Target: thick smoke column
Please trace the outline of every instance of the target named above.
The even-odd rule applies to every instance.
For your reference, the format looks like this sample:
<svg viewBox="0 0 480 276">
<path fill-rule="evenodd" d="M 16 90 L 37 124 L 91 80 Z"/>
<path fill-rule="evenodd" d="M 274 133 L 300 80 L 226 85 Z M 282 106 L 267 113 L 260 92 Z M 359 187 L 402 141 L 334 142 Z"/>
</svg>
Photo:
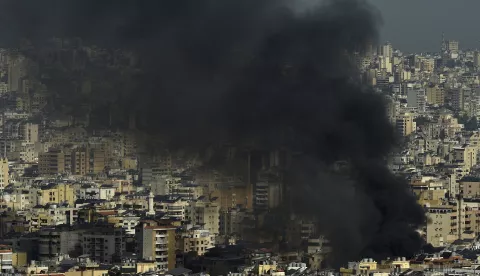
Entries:
<svg viewBox="0 0 480 276">
<path fill-rule="evenodd" d="M 300 153 L 289 172 L 293 194 L 293 207 L 297 213 L 317 216 L 322 230 L 332 241 L 335 261 L 340 262 L 361 257 L 409 256 L 421 247 L 421 240 L 415 229 L 424 222 L 423 210 L 416 204 L 405 183 L 392 175 L 384 166 L 384 159 L 394 144 L 394 133 L 386 117 L 382 97 L 360 85 L 352 59 L 354 53 L 362 53 L 370 42 L 375 41 L 379 19 L 374 10 L 363 1 L 347 0 L 313 1 L 275 0 L 202 1 L 70 0 L 49 1 L 3 0 L 0 6 L 2 35 L 6 36 L 5 43 L 14 43 L 24 36 L 36 43 L 54 36 L 80 37 L 89 44 L 128 49 L 140 54 L 142 71 L 112 83 L 115 89 L 94 91 L 95 97 L 83 99 L 99 109 L 111 108 L 123 115 L 136 111 L 139 129 L 149 133 L 160 134 L 173 146 L 197 148 L 226 141 L 268 148 L 286 147 Z M 337 161 L 347 161 L 348 169 L 342 173 L 332 172 L 331 165 Z M 113 99 L 112 103 L 105 103 L 105 99 Z"/>
</svg>

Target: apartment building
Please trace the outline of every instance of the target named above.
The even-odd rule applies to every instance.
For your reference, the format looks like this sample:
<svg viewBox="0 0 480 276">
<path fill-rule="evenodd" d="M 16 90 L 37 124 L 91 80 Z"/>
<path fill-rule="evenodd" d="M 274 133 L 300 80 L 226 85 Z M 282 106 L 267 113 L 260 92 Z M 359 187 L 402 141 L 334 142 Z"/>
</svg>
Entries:
<svg viewBox="0 0 480 276">
<path fill-rule="evenodd" d="M 83 251 L 82 244 L 82 234 L 87 230 L 79 228 L 75 229 L 70 227 L 57 227 L 55 228 L 45 228 L 41 229 L 38 233 L 38 251 L 39 261 L 46 261 L 58 258 L 66 254 L 73 256 L 77 256 L 81 255 Z"/>
<path fill-rule="evenodd" d="M 152 221 L 142 221 L 135 231 L 136 235 L 138 255 L 141 259 L 155 262 L 158 269 L 162 272 L 175 268 L 176 260 L 176 256 L 175 252 L 176 248 L 176 244 L 175 227 L 169 226 L 160 226 Z"/>
<path fill-rule="evenodd" d="M 465 172 L 469 172 L 472 167 L 477 164 L 477 148 L 468 145 L 464 145 L 459 147 L 454 147 L 453 150 L 451 157 L 451 162 L 460 166 L 462 166 Z"/>
<path fill-rule="evenodd" d="M 480 200 L 476 199 L 461 199 L 446 205 L 427 207 L 427 217 L 429 222 L 427 225 L 426 240 L 434 246 L 443 246 L 458 239 L 472 239 L 480 234 Z"/>
<path fill-rule="evenodd" d="M 416 124 L 414 120 L 414 115 L 410 113 L 407 113 L 399 115 L 396 118 L 396 128 L 398 132 L 404 136 L 408 136 L 416 130 Z"/>
<path fill-rule="evenodd" d="M 123 228 L 116 228 L 112 225 L 107 225 L 103 226 L 100 226 L 89 229 L 83 234 L 83 239 L 82 243 L 83 249 L 83 254 L 89 255 L 92 260 L 101 263 L 111 263 L 119 261 L 125 252 L 125 232 Z"/>
<path fill-rule="evenodd" d="M 4 189 L 5 187 L 9 185 L 9 166 L 8 161 L 6 158 L 2 158 L 1 160 L 0 158 L 0 190 Z"/>
<path fill-rule="evenodd" d="M 76 199 L 75 192 L 73 185 L 64 183 L 59 184 L 51 183 L 40 188 L 37 195 L 38 197 L 38 203 L 42 205 L 49 203 L 54 203 L 58 204 L 63 203 L 67 203 L 71 206 L 73 206 Z"/>
<path fill-rule="evenodd" d="M 187 253 L 188 252 L 195 251 L 200 256 L 204 255 L 209 249 L 215 247 L 215 236 L 207 230 L 201 229 L 194 229 L 189 230 L 181 235 L 180 243 L 178 248 L 181 248 L 183 252 Z"/>
<path fill-rule="evenodd" d="M 254 207 L 257 212 L 264 212 L 276 207 L 278 207 L 280 203 L 283 198 L 283 186 L 280 180 L 272 178 L 271 176 L 264 176 L 256 183 L 255 188 L 255 207 Z"/>
<path fill-rule="evenodd" d="M 135 230 L 137 225 L 139 224 L 140 218 L 141 217 L 137 216 L 126 214 L 122 214 L 121 216 L 119 215 L 112 215 L 107 217 L 107 222 L 116 226 L 114 227 L 122 228 L 125 230 L 125 234 L 128 235 L 135 235 Z"/>
<path fill-rule="evenodd" d="M 156 196 L 154 199 L 155 203 L 155 212 L 161 212 L 166 214 L 170 218 L 179 220 L 183 222 L 186 218 L 187 211 L 189 204 L 188 200 L 186 200 L 179 196 L 175 196 L 171 195 L 172 196 Z"/>
<path fill-rule="evenodd" d="M 215 236 L 219 234 L 220 214 L 220 208 L 218 203 L 214 201 L 210 201 L 202 197 L 200 200 L 190 202 L 187 211 L 188 211 L 186 219 L 190 221 L 194 225 L 200 225 L 212 235 Z"/>
<path fill-rule="evenodd" d="M 6 275 L 10 274 L 14 272 L 13 261 L 14 254 L 13 253 L 12 249 L 7 247 L 2 246 L 1 248 L 0 246 L 0 272 L 2 275 Z"/>
<path fill-rule="evenodd" d="M 426 88 L 427 103 L 433 105 L 443 106 L 445 103 L 445 90 L 437 85 L 433 85 Z"/>
<path fill-rule="evenodd" d="M 51 175 L 60 174 L 65 172 L 65 156 L 63 151 L 56 149 L 52 149 L 47 152 L 39 154 L 39 173 L 42 175 Z"/>
<path fill-rule="evenodd" d="M 459 236 L 454 233 L 452 228 L 456 227 L 456 218 L 453 206 L 439 206 L 437 207 L 432 207 L 428 208 L 427 216 L 430 221 L 427 225 L 427 243 L 429 243 L 436 247 L 443 246 L 449 242 L 451 242 Z"/>
<path fill-rule="evenodd" d="M 46 206 L 41 206 L 35 207 L 25 211 L 25 217 L 30 226 L 31 231 L 34 231 L 43 227 L 49 226 L 60 225 L 73 225 L 77 223 L 78 219 L 78 208 L 71 207 L 65 206 L 60 206 L 56 204 L 50 204 Z"/>
</svg>

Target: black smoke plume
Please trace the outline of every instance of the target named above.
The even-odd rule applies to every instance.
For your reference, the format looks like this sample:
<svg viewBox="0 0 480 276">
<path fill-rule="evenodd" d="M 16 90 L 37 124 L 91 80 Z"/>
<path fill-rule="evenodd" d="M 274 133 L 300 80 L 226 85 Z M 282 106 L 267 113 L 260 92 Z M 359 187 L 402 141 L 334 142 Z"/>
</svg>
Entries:
<svg viewBox="0 0 480 276">
<path fill-rule="evenodd" d="M 363 257 L 409 256 L 421 247 L 421 239 L 415 230 L 424 223 L 424 213 L 410 194 L 406 183 L 392 175 L 384 165 L 384 158 L 394 147 L 395 135 L 386 117 L 382 96 L 361 85 L 353 60 L 354 54 L 363 54 L 376 38 L 379 16 L 365 1 L 347 0 L 302 1 L 288 0 L 173 0 L 169 1 L 99 0 L 2 0 L 0 7 L 0 25 L 4 45 L 14 45 L 26 37 L 31 43 L 24 43 L 23 49 L 33 59 L 42 60 L 35 46 L 51 37 L 80 37 L 85 44 L 114 49 L 119 48 L 131 51 L 139 58 L 128 65 L 112 72 L 87 63 L 69 73 L 59 69 L 47 83 L 59 106 L 73 106 L 77 113 L 91 112 L 95 121 L 110 116 L 108 124 L 125 124 L 129 114 L 136 114 L 137 127 L 144 132 L 161 136 L 167 145 L 197 148 L 225 142 L 265 149 L 283 147 L 299 153 L 288 173 L 291 184 L 291 205 L 296 213 L 318 217 L 320 230 L 331 240 L 336 263 Z M 93 79 L 91 94 L 79 94 L 74 84 L 82 83 L 85 79 Z M 347 168 L 340 171 L 331 168 L 338 161 L 346 161 Z"/>
</svg>

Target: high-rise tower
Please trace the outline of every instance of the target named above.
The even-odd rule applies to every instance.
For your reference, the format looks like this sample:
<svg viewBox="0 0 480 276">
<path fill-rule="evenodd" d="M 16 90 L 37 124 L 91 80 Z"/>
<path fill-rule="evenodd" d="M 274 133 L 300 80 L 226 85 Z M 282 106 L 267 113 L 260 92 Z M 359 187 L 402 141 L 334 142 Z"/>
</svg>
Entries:
<svg viewBox="0 0 480 276">
<path fill-rule="evenodd" d="M 444 32 L 442 32 L 442 39 L 441 48 L 441 52 L 444 53 L 447 49 L 447 47 L 445 37 Z"/>
</svg>

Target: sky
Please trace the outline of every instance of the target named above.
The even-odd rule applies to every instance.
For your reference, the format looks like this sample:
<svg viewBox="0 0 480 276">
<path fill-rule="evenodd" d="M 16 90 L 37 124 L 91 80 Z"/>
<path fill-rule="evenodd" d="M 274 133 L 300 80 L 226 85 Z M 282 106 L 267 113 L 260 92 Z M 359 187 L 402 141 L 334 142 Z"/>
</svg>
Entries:
<svg viewBox="0 0 480 276">
<path fill-rule="evenodd" d="M 381 41 L 385 42 L 390 41 L 396 49 L 406 52 L 439 51 L 443 31 L 447 40 L 459 40 L 461 49 L 474 48 L 480 48 L 480 0 L 367 0 L 378 8 L 382 15 L 383 19 L 383 25 L 381 29 Z"/>
</svg>

